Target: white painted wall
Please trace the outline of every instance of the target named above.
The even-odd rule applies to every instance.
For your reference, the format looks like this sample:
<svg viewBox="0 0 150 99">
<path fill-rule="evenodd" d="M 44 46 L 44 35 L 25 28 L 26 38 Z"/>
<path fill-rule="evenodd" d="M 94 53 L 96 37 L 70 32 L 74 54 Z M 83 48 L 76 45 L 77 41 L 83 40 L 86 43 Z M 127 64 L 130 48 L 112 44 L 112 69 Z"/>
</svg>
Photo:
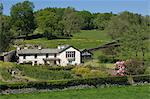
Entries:
<svg viewBox="0 0 150 99">
<path fill-rule="evenodd" d="M 19 56 L 19 58 L 18 62 L 21 63 L 26 62 L 30 62 L 35 63 L 33 62 L 37 61 L 37 64 L 44 64 L 44 60 L 42 60 L 46 58 L 46 54 L 37 54 L 37 58 L 35 58 L 35 55 L 26 55 L 26 58 L 24 59 L 23 60 L 23 56 Z M 50 54 L 49 53 L 48 58 L 54 58 L 54 54 Z"/>
<path fill-rule="evenodd" d="M 61 53 L 57 54 L 58 55 L 55 57 L 60 59 L 60 65 L 59 62 L 55 62 L 58 64 L 56 65 L 67 66 L 69 62 L 68 63 L 68 58 L 66 58 L 66 52 L 69 51 L 75 51 L 75 61 L 73 61 L 71 65 L 79 65 L 81 62 L 81 55 L 80 51 L 77 50 L 72 47 L 69 48 Z M 44 64 L 44 60 L 42 60 L 46 58 L 46 54 L 37 54 L 37 58 L 35 58 L 35 55 L 26 55 L 26 57 L 27 58 L 23 59 L 23 56 L 19 56 L 18 64 L 19 63 L 28 62 L 32 62 L 34 66 L 35 61 L 37 61 L 37 64 Z M 54 58 L 54 54 L 48 54 L 48 58 Z"/>
</svg>

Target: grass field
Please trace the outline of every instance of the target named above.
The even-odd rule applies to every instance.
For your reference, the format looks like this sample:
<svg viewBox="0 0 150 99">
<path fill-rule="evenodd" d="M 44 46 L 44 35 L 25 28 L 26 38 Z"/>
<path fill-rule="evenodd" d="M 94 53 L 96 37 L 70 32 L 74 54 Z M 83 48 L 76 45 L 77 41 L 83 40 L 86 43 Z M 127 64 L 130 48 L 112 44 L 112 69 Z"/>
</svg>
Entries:
<svg viewBox="0 0 150 99">
<path fill-rule="evenodd" d="M 76 89 L 61 91 L 46 92 L 40 93 L 21 94 L 11 95 L 2 95 L 1 94 L 0 99 L 42 99 L 40 98 L 45 99 L 150 99 L 150 87 L 149 85 L 145 85 L 143 86 L 127 86 L 117 87 L 103 88 L 99 88 L 83 89 Z"/>
<path fill-rule="evenodd" d="M 43 47 L 47 47 L 52 48 L 57 47 L 60 43 L 60 45 L 67 44 L 71 45 L 80 49 L 87 48 L 97 47 L 98 46 L 107 42 L 111 41 L 110 37 L 109 37 L 105 31 L 88 30 L 87 30 L 82 30 L 81 32 L 77 33 L 75 33 L 71 39 L 62 39 L 48 40 L 44 38 L 30 40 L 26 40 L 22 42 L 18 42 L 21 44 L 27 44 L 42 45 Z"/>
</svg>

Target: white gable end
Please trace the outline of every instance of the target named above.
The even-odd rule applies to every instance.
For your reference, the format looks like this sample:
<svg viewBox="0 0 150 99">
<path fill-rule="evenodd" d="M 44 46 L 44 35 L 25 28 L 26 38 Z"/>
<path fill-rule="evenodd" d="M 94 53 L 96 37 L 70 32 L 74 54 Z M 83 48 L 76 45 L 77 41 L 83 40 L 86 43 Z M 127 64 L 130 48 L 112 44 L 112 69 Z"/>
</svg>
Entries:
<svg viewBox="0 0 150 99">
<path fill-rule="evenodd" d="M 61 59 L 60 64 L 60 65 L 64 66 L 69 65 L 79 65 L 81 62 L 81 55 L 80 51 L 79 51 L 72 47 L 69 48 L 59 54 L 58 57 Z M 75 54 L 75 56 L 73 57 L 67 57 L 66 53 L 67 55 L 67 52 L 74 52 Z"/>
</svg>

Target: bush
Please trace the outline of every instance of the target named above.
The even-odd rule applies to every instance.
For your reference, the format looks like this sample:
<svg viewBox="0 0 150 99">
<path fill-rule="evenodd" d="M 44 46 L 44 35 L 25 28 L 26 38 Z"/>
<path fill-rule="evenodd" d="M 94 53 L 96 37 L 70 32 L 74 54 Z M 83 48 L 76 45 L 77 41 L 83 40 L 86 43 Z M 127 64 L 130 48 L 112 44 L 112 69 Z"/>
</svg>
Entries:
<svg viewBox="0 0 150 99">
<path fill-rule="evenodd" d="M 135 75 L 144 74 L 145 70 L 145 66 L 143 65 L 143 61 L 135 59 L 131 59 L 133 60 L 128 60 L 125 62 L 126 72 L 128 75 Z"/>
<path fill-rule="evenodd" d="M 70 70 L 74 68 L 74 66 L 48 66 L 47 68 L 50 70 Z M 45 67 L 45 66 L 44 65 L 44 67 Z"/>
<path fill-rule="evenodd" d="M 108 75 L 108 73 L 103 71 L 97 70 L 92 70 L 87 74 L 84 76 L 88 78 L 89 77 L 107 77 Z"/>
<path fill-rule="evenodd" d="M 76 73 L 74 74 L 80 77 L 85 77 L 85 74 L 86 76 L 89 72 L 90 74 L 90 69 L 86 67 L 76 67 L 72 69 L 73 73 Z"/>
<path fill-rule="evenodd" d="M 91 68 L 85 67 L 77 67 L 73 69 L 72 68 L 73 73 L 78 76 L 84 78 L 98 77 L 104 77 L 108 76 L 108 73 L 105 72 L 100 70 L 93 70 L 95 69 L 91 70 Z"/>
<path fill-rule="evenodd" d="M 109 55 L 104 55 L 104 54 L 98 57 L 99 62 L 104 63 L 113 63 L 117 61 L 117 59 L 113 59 L 113 57 Z"/>
<path fill-rule="evenodd" d="M 134 82 L 146 82 L 150 83 L 150 74 L 146 75 L 138 75 L 132 76 Z"/>
</svg>

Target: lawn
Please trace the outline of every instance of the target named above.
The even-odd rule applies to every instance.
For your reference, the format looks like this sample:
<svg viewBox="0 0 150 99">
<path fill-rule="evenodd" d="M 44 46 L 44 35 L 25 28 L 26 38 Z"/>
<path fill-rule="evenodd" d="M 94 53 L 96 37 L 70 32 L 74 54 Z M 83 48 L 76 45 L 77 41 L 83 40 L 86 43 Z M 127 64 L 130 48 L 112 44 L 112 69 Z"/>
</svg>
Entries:
<svg viewBox="0 0 150 99">
<path fill-rule="evenodd" d="M 26 40 L 22 42 L 19 42 L 19 44 L 27 44 L 42 45 L 44 47 L 53 48 L 58 46 L 59 45 L 67 44 L 71 45 L 80 49 L 87 48 L 91 48 L 96 47 L 100 45 L 108 42 L 112 40 L 110 38 L 105 31 L 89 30 L 82 30 L 81 32 L 77 33 L 75 33 L 71 39 L 62 39 L 48 40 L 44 38 L 35 39 L 31 40 Z"/>
<path fill-rule="evenodd" d="M 118 87 L 102 88 L 93 88 L 77 89 L 71 89 L 63 91 L 56 91 L 50 92 L 36 93 L 24 94 L 8 95 L 2 95 L 1 94 L 0 99 L 42 99 L 40 98 L 45 99 L 149 99 L 150 97 L 150 85 L 146 85 L 142 86 L 126 86 Z"/>
</svg>

